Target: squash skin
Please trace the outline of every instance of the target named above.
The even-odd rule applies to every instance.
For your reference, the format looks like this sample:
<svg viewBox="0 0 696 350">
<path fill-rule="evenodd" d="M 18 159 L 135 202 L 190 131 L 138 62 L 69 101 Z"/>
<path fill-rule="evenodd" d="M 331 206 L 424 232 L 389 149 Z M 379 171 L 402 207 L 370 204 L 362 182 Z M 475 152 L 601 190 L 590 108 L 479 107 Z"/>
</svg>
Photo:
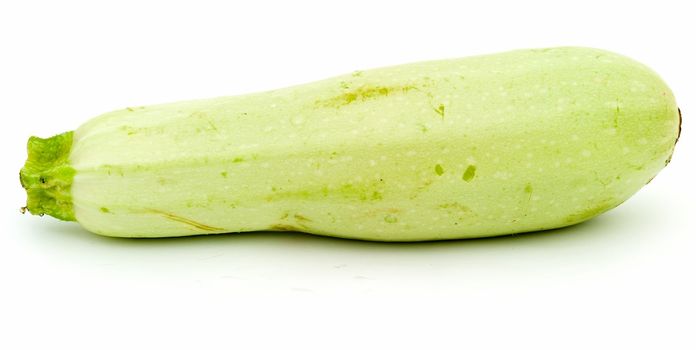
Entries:
<svg viewBox="0 0 696 350">
<path fill-rule="evenodd" d="M 55 183 L 69 183 L 63 200 L 53 209 L 45 203 L 56 195 L 39 198 L 28 193 L 42 184 L 27 184 L 29 212 L 77 221 L 93 233 L 122 237 L 163 237 L 230 232 L 285 230 L 339 237 L 381 241 L 416 241 L 484 237 L 557 228 L 582 222 L 619 205 L 646 184 L 668 163 L 680 131 L 680 115 L 672 92 L 652 70 L 626 57 L 596 49 L 566 47 L 508 52 L 460 59 L 425 62 L 368 70 L 303 85 L 254 94 L 122 109 L 99 116 L 75 130 L 63 166 L 73 170 L 69 181 L 56 172 Z M 24 167 L 22 179 L 36 178 L 36 169 L 47 167 Z"/>
</svg>

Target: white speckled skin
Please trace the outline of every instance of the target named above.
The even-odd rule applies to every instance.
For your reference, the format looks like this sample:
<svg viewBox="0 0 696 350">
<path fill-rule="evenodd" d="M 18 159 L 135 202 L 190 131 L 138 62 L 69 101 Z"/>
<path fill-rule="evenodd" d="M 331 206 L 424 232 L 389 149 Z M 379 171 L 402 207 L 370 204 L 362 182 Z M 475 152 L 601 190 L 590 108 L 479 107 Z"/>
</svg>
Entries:
<svg viewBox="0 0 696 350">
<path fill-rule="evenodd" d="M 411 64 L 364 71 L 304 85 L 255 94 L 124 109 L 97 117 L 76 130 L 69 161 L 76 171 L 72 188 L 75 217 L 86 229 L 106 236 L 157 237 L 263 230 L 295 230 L 324 235 L 380 241 L 411 241 L 482 237 L 554 228 L 578 223 L 619 205 L 644 185 L 668 162 L 678 134 L 679 114 L 671 91 L 653 71 L 631 59 L 608 52 L 583 47 L 516 51 L 486 56 Z"/>
</svg>

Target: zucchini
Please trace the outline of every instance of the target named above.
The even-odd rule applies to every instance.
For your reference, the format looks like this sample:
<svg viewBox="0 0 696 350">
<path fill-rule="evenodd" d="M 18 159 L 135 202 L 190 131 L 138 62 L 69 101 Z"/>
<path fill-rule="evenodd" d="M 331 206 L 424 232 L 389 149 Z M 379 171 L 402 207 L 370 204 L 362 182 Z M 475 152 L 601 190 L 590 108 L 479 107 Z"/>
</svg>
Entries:
<svg viewBox="0 0 696 350">
<path fill-rule="evenodd" d="M 557 228 L 582 222 L 619 205 L 646 184 L 669 162 L 680 130 L 680 116 L 672 92 L 652 70 L 626 57 L 598 49 L 565 47 L 516 51 L 476 57 L 424 62 L 363 71 L 303 85 L 253 94 L 122 109 L 96 117 L 73 131 L 45 139 L 30 137 L 27 160 L 19 175 L 28 197 L 25 210 L 79 223 L 88 230 L 101 235 L 124 237 L 161 237 L 251 231 L 300 231 L 314 234 L 376 241 L 414 241 L 482 237 Z"/>
</svg>

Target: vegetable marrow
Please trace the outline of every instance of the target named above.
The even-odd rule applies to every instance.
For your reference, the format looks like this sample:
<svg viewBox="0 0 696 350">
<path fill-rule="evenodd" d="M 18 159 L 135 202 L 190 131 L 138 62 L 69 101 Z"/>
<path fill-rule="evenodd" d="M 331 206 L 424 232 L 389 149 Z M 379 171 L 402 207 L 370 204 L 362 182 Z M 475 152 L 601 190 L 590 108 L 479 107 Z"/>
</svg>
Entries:
<svg viewBox="0 0 696 350">
<path fill-rule="evenodd" d="M 376 241 L 415 241 L 483 237 L 557 228 L 582 222 L 617 206 L 645 185 L 669 162 L 680 130 L 680 116 L 672 92 L 652 70 L 628 58 L 598 49 L 566 47 L 515 51 L 491 55 L 410 64 L 363 71 L 303 85 L 253 94 L 128 108 L 100 115 L 74 130 L 45 139 L 32 137 L 28 141 L 28 158 L 19 176 L 27 195 L 26 211 L 79 223 L 88 230 L 101 235 L 124 237 L 163 237 L 250 231 L 300 231 L 314 234 Z"/>
</svg>

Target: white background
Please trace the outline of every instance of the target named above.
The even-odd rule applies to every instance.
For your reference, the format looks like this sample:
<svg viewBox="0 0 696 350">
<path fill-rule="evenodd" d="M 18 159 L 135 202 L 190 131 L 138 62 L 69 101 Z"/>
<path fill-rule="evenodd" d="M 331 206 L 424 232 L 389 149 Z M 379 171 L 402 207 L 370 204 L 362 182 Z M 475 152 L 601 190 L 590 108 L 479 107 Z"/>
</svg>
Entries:
<svg viewBox="0 0 696 350">
<path fill-rule="evenodd" d="M 696 31 L 688 1 L 614 2 L 610 1 L 412 2 L 343 1 L 339 2 L 200 1 L 64 1 L 3 1 L 0 6 L 0 111 L 2 126 L 0 268 L 0 348 L 7 349 L 335 348 L 608 349 L 696 349 L 696 250 L 694 169 L 695 142 L 691 129 L 696 111 L 693 36 Z M 622 206 L 586 223 L 566 229 L 492 239 L 412 244 L 384 244 L 342 240 L 291 233 L 259 233 L 159 240 L 109 239 L 90 234 L 76 224 L 18 214 L 26 198 L 16 176 L 25 159 L 25 141 L 30 135 L 47 136 L 75 128 L 96 114 L 128 106 L 252 92 L 301 83 L 361 69 L 429 59 L 458 57 L 513 49 L 562 45 L 594 46 L 625 54 L 653 67 L 673 88 L 684 116 L 684 131 L 671 164 L 652 182 Z"/>
</svg>

